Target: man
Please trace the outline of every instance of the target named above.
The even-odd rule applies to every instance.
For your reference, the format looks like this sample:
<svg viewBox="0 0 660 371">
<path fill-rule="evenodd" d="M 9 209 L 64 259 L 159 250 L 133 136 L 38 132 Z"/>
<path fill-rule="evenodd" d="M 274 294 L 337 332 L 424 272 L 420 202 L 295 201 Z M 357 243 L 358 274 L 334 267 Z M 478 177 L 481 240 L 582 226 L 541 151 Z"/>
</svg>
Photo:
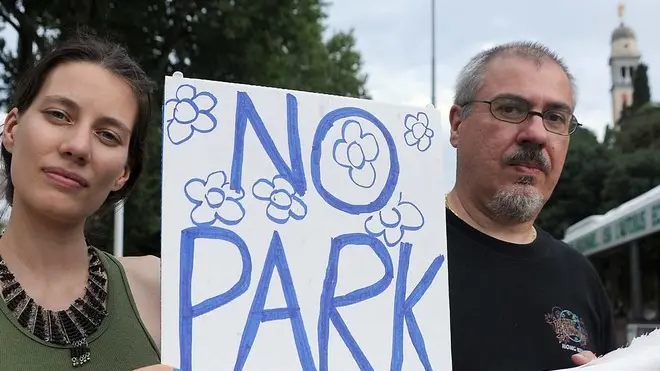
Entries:
<svg viewBox="0 0 660 371">
<path fill-rule="evenodd" d="M 571 134 L 579 125 L 573 115 L 576 90 L 573 78 L 562 61 L 546 47 L 537 43 L 522 42 L 502 45 L 480 53 L 467 64 L 459 75 L 455 100 L 450 112 L 450 142 L 457 150 L 457 183 L 446 199 L 450 298 L 453 364 L 456 371 L 534 371 L 561 369 L 583 364 L 616 348 L 610 304 L 596 272 L 584 256 L 534 225 L 534 221 L 551 194 L 562 172 Z"/>
</svg>

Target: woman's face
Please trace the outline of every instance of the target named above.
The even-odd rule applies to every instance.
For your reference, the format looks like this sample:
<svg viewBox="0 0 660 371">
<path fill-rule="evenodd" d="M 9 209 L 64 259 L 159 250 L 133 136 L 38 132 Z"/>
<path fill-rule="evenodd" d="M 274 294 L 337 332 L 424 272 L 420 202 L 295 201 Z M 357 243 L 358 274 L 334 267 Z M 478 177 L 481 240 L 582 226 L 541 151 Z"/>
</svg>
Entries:
<svg viewBox="0 0 660 371">
<path fill-rule="evenodd" d="M 138 109 L 137 100 L 128 83 L 97 64 L 84 62 L 71 62 L 60 65 L 52 70 L 29 108 L 23 114 L 14 109 L 7 116 L 2 140 L 5 147 L 12 155 L 11 175 L 14 187 L 14 207 L 26 206 L 59 221 L 77 223 L 95 212 L 103 203 L 111 192 L 122 188 L 130 173 L 127 163 L 129 144 Z"/>
</svg>

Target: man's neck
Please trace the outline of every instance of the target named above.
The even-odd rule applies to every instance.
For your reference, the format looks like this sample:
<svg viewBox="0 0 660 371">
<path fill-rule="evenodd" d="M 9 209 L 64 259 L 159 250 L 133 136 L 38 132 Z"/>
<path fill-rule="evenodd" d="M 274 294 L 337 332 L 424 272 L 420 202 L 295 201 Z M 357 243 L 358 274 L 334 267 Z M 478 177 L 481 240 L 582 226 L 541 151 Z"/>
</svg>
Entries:
<svg viewBox="0 0 660 371">
<path fill-rule="evenodd" d="M 527 244 L 533 242 L 536 237 L 536 232 L 532 221 L 524 223 L 504 223 L 493 218 L 485 207 L 481 206 L 474 199 L 463 193 L 455 187 L 447 196 L 447 207 L 461 219 L 474 228 L 492 237 L 506 242 L 518 244 Z"/>
</svg>

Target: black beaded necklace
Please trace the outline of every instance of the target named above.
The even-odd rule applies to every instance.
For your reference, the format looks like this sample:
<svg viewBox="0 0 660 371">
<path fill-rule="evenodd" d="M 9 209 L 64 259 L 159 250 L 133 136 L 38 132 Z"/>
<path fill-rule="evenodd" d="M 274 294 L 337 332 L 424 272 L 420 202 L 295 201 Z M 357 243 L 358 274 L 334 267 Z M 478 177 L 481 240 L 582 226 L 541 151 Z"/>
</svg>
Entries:
<svg viewBox="0 0 660 371">
<path fill-rule="evenodd" d="M 90 246 L 88 250 L 89 270 L 87 285 L 83 297 L 77 299 L 65 310 L 55 311 L 46 309 L 37 304 L 23 289 L 0 256 L 0 284 L 1 294 L 7 306 L 22 327 L 40 339 L 46 342 L 70 347 L 72 365 L 77 368 L 90 360 L 91 352 L 87 340 L 90 335 L 97 331 L 107 314 L 106 308 L 107 290 L 107 273 L 95 249 Z"/>
</svg>

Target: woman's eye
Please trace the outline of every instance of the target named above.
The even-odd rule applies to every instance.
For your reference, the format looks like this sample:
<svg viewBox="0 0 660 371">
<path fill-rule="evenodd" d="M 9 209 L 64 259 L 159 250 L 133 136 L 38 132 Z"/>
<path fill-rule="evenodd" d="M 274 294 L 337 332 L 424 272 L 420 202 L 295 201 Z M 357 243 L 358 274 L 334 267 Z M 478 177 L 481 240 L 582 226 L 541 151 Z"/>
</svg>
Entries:
<svg viewBox="0 0 660 371">
<path fill-rule="evenodd" d="M 59 111 L 47 111 L 47 114 L 59 121 L 67 121 L 68 119 L 67 115 L 63 112 Z"/>
<path fill-rule="evenodd" d="M 115 143 L 120 143 L 121 141 L 119 137 L 115 134 L 111 132 L 107 131 L 101 131 L 97 134 L 105 141 Z"/>
</svg>

